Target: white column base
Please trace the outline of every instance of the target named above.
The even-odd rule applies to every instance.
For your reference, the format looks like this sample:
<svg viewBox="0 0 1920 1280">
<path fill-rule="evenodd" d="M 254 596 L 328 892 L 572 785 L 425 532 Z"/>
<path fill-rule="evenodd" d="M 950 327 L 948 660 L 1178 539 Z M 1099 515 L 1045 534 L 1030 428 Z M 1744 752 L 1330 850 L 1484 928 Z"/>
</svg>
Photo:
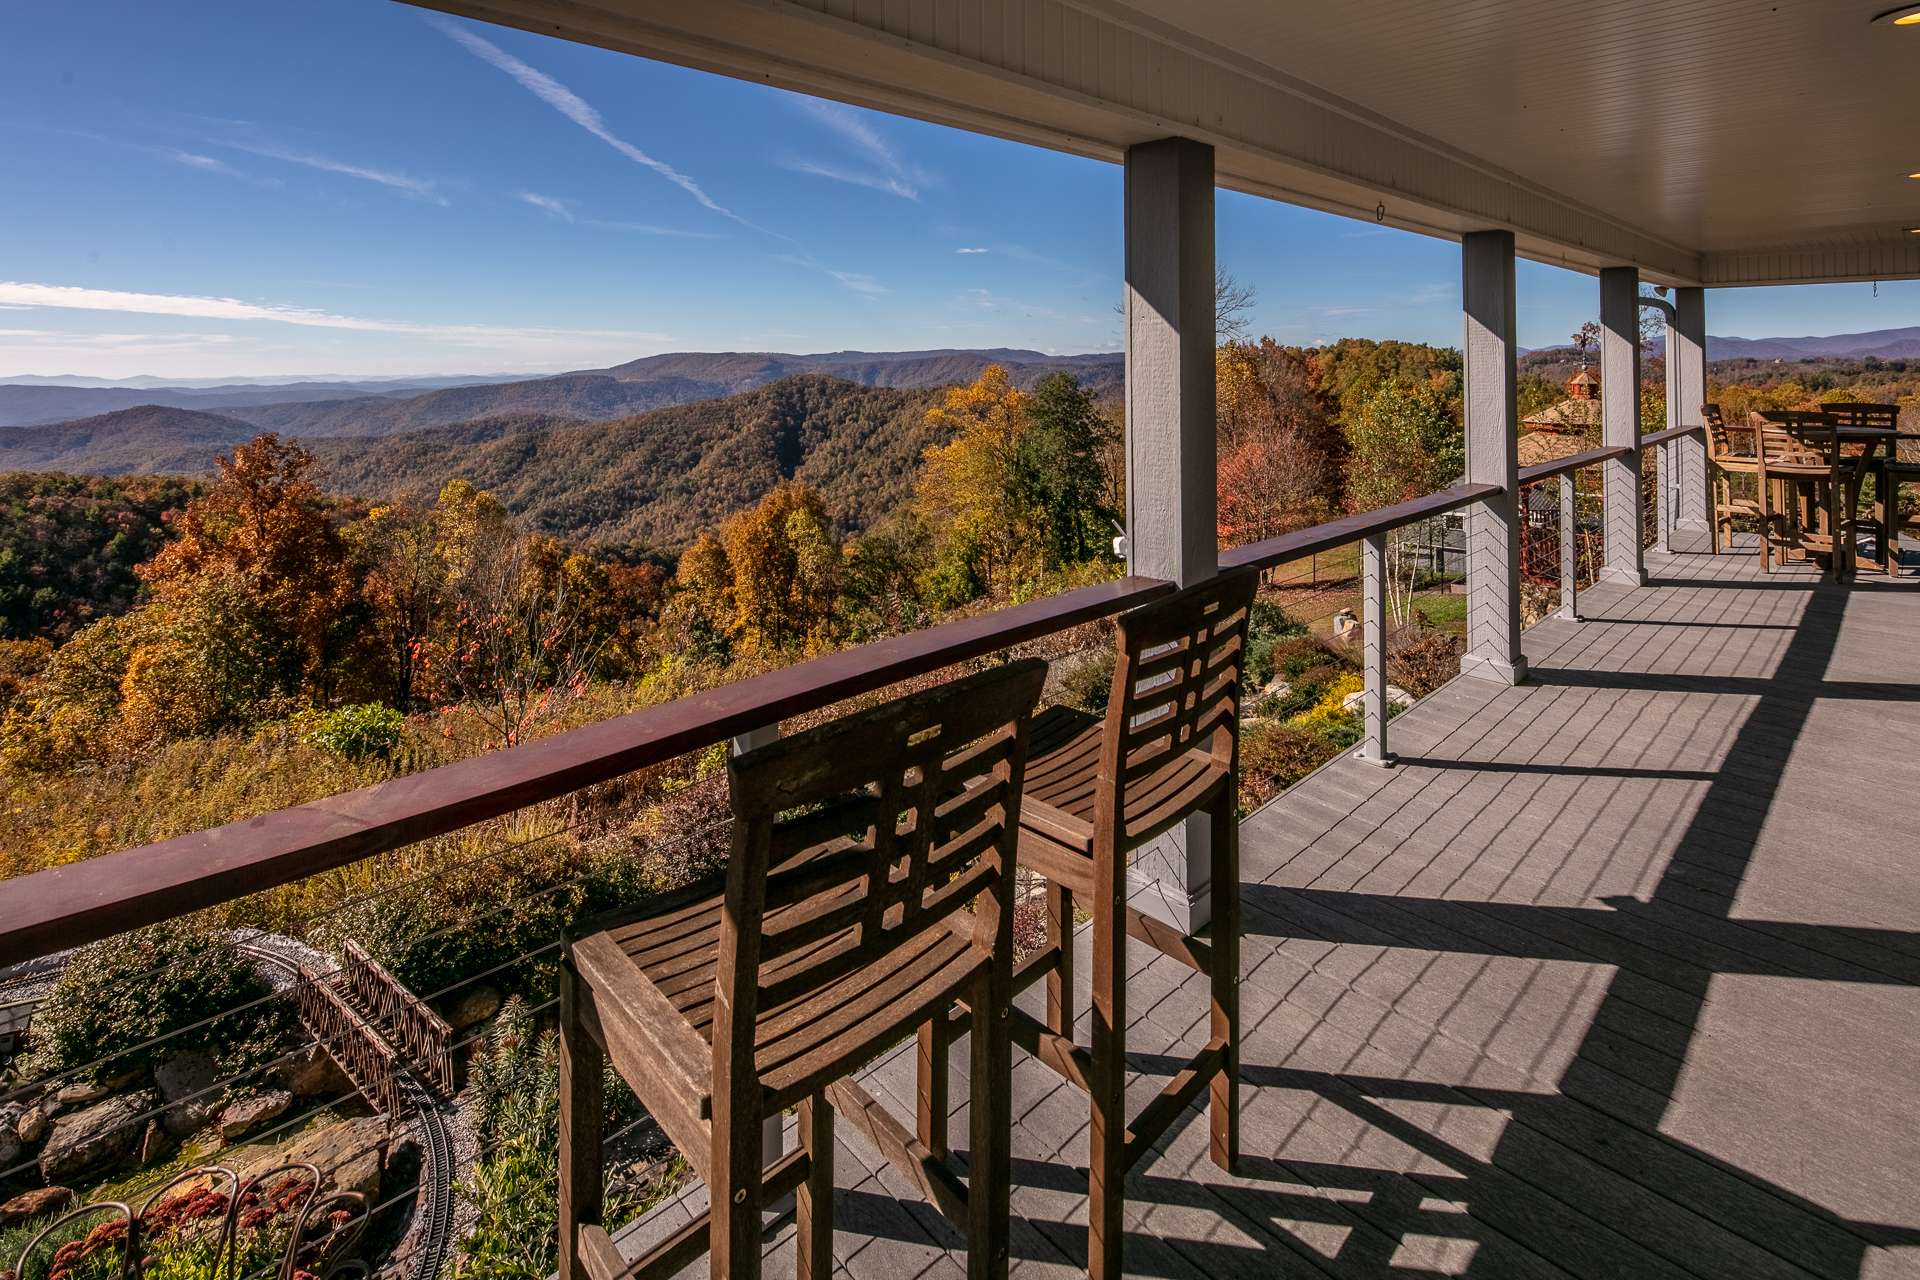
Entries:
<svg viewBox="0 0 1920 1280">
<path fill-rule="evenodd" d="M 1597 577 L 1600 582 L 1633 587 L 1643 587 L 1647 585 L 1648 578 L 1644 568 L 1615 565 L 1602 566 L 1598 572 Z"/>
<path fill-rule="evenodd" d="M 1486 656 L 1468 653 L 1461 657 L 1461 675 L 1515 685 L 1524 682 L 1527 676 L 1527 662 L 1524 655 L 1508 662 Z"/>
<path fill-rule="evenodd" d="M 1390 752 L 1385 753 L 1384 756 L 1376 756 L 1370 753 L 1367 748 L 1363 747 L 1353 753 L 1352 759 L 1380 768 L 1389 769 L 1397 766 L 1397 757 Z"/>
</svg>

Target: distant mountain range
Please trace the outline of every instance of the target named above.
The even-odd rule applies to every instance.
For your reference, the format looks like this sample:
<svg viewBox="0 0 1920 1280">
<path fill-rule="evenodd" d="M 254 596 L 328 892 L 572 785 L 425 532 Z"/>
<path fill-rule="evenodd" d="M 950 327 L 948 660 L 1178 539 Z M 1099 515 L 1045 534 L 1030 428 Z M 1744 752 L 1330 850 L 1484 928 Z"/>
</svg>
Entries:
<svg viewBox="0 0 1920 1280">
<path fill-rule="evenodd" d="M 1707 355 L 1708 360 L 1735 359 L 1787 360 L 1828 359 L 1920 359 L 1920 325 L 1852 334 L 1790 338 L 1707 337 Z"/>
<path fill-rule="evenodd" d="M 376 399 L 417 395 L 446 386 L 488 381 L 502 382 L 519 380 L 505 377 L 486 379 L 360 380 L 217 384 L 203 387 L 165 384 L 151 385 L 148 379 L 129 379 L 123 384 L 83 385 L 63 379 L 23 379 L 0 382 L 0 428 L 58 422 L 144 405 L 160 405 L 220 412 L 242 407 L 325 400 L 336 401 L 352 397 Z"/>
<path fill-rule="evenodd" d="M 729 513 L 753 502 L 783 478 L 801 478 L 822 491 L 844 532 L 856 531 L 907 500 L 924 449 L 944 437 L 925 420 L 938 390 L 866 386 L 818 374 L 796 374 L 748 391 L 600 422 L 536 412 L 489 415 L 454 425 L 376 437 L 323 437 L 304 440 L 324 464 L 329 489 L 374 501 L 410 499 L 429 503 L 445 481 L 461 477 L 494 493 L 533 527 L 578 541 L 680 549 Z M 56 471 L 86 474 L 205 473 L 216 454 L 252 437 L 259 428 L 238 418 L 166 406 L 144 406 L 53 426 L 0 432 L 0 471 Z"/>
<path fill-rule="evenodd" d="M 0 427 L 60 423 L 142 405 L 162 405 L 225 414 L 263 429 L 299 436 L 378 436 L 461 423 L 490 415 L 528 413 L 560 414 L 587 420 L 608 420 L 654 409 L 739 393 L 796 374 L 822 374 L 865 385 L 913 389 L 971 382 L 988 363 L 1001 363 L 1019 385 L 1030 385 L 1056 369 L 1071 372 L 1097 393 L 1120 387 L 1124 359 L 1117 353 L 1056 357 L 1029 350 L 991 349 L 879 353 L 847 352 L 807 355 L 776 353 L 678 353 L 644 358 L 608 368 L 536 378 L 478 378 L 463 380 L 312 382 L 281 385 L 239 384 L 204 387 L 81 386 L 0 383 Z"/>
</svg>

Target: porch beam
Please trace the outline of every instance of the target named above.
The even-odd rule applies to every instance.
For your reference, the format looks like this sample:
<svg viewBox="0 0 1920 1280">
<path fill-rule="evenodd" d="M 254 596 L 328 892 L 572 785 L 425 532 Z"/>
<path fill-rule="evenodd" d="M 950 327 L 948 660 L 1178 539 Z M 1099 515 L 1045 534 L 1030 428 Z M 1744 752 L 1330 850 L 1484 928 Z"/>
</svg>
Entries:
<svg viewBox="0 0 1920 1280">
<path fill-rule="evenodd" d="M 1184 138 L 1167 138 L 1131 146 L 1125 151 L 1125 356 L 1127 545 L 1131 572 L 1171 580 L 1185 588 L 1218 572 L 1215 418 L 1215 171 L 1213 147 Z M 1136 853 L 1130 872 L 1130 900 L 1137 909 L 1192 935 L 1211 919 L 1209 829 L 1204 817 L 1192 820 Z"/>
<path fill-rule="evenodd" d="M 1474 503 L 1465 512 L 1468 558 L 1467 650 L 1462 659 L 1462 673 L 1515 685 L 1525 678 L 1526 661 L 1521 648 L 1519 495 L 1517 453 L 1515 236 L 1505 229 L 1468 232 L 1462 243 L 1462 272 L 1466 482 L 1499 485 L 1500 493 Z"/>
</svg>

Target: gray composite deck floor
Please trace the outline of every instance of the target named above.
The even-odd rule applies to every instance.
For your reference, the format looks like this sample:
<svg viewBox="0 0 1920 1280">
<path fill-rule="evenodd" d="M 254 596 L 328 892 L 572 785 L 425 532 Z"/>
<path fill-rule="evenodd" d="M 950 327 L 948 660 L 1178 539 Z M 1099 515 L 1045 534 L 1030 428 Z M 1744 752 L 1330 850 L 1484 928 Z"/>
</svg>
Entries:
<svg viewBox="0 0 1920 1280">
<path fill-rule="evenodd" d="M 1243 825 L 1245 1168 L 1229 1177 L 1207 1159 L 1205 1117 L 1193 1109 L 1129 1179 L 1128 1273 L 1170 1277 L 1869 1277 L 1920 1276 L 1920 855 L 1920 584 L 1822 585 L 1805 569 L 1761 577 L 1751 555 L 1650 557 L 1651 586 L 1585 596 L 1586 621 L 1542 623 L 1525 637 L 1534 679 L 1519 689 L 1460 679 L 1390 724 L 1397 769 L 1338 761 L 1252 816 Z M 1067 1277 L 1084 1266 L 1085 1101 L 1015 1050 L 1015 1274 Z M 877 1280 L 964 1275 L 961 1238 L 855 1141 L 840 1144 L 837 1255 L 847 1274 Z M 1136 944 L 1132 952 L 1130 1048 L 1141 1098 L 1195 1041 L 1206 1010 L 1200 981 Z M 869 1085 L 911 1119 L 912 1054 L 902 1051 L 869 1071 Z M 769 1275 L 791 1275 L 790 1229 L 770 1236 Z M 639 1226 L 650 1235 L 702 1200 L 697 1188 Z"/>
</svg>

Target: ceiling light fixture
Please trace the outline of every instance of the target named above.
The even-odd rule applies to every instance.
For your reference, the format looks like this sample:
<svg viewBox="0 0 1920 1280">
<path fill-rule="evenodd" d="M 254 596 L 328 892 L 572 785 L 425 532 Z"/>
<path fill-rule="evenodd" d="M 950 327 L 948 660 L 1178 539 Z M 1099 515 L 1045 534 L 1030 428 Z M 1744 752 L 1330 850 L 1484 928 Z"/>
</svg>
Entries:
<svg viewBox="0 0 1920 1280">
<path fill-rule="evenodd" d="M 1871 20 L 1875 23 L 1883 23 L 1896 26 L 1920 26 L 1920 4 L 1907 4 L 1878 14 Z"/>
</svg>

